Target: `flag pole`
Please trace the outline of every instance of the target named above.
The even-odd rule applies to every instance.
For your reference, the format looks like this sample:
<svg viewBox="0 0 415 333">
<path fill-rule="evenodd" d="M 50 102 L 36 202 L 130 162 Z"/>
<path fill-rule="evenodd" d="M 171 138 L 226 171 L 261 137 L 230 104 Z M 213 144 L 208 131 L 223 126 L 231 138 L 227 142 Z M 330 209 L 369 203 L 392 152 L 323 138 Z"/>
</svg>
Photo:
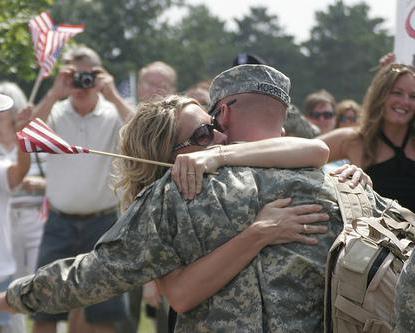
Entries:
<svg viewBox="0 0 415 333">
<path fill-rule="evenodd" d="M 33 104 L 38 91 L 43 78 L 43 70 L 41 67 L 40 69 L 37 76 L 36 80 L 31 92 L 29 100 L 29 104 Z"/>
<path fill-rule="evenodd" d="M 161 162 L 145 159 L 138 158 L 124 155 L 111 153 L 101 151 L 93 150 L 89 149 L 89 153 L 90 153 L 107 156 L 122 158 L 131 160 L 139 162 L 151 164 L 168 167 L 172 167 L 174 165 L 173 164 Z"/>
</svg>

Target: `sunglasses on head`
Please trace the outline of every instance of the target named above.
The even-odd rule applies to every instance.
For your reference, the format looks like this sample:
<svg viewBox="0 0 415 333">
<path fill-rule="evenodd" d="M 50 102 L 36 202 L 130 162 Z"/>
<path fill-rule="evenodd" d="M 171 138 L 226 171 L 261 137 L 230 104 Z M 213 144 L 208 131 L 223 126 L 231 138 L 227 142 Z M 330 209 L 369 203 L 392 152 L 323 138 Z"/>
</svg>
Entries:
<svg viewBox="0 0 415 333">
<path fill-rule="evenodd" d="M 202 124 L 202 125 L 195 129 L 193 133 L 189 139 L 179 144 L 177 144 L 173 147 L 173 151 L 176 151 L 191 145 L 199 146 L 203 146 L 204 147 L 208 146 L 213 143 L 214 137 L 214 130 L 215 128 L 213 124 Z"/>
<path fill-rule="evenodd" d="M 390 67 L 390 71 L 398 73 L 411 71 L 412 72 L 414 71 L 414 67 L 402 64 L 391 64 Z"/>
<path fill-rule="evenodd" d="M 327 119 L 325 120 L 332 119 L 334 116 L 334 112 L 326 111 L 322 112 L 311 112 L 309 115 L 310 117 L 314 119 L 318 119 L 322 118 Z"/>
<path fill-rule="evenodd" d="M 222 107 L 221 107 L 223 104 L 221 104 L 217 106 L 211 114 L 212 119 L 212 123 L 215 129 L 221 132 L 223 132 L 224 131 L 222 127 L 219 123 L 217 119 L 222 109 Z M 229 107 L 237 102 L 237 99 L 234 99 L 230 101 L 224 104 L 226 105 Z"/>
</svg>

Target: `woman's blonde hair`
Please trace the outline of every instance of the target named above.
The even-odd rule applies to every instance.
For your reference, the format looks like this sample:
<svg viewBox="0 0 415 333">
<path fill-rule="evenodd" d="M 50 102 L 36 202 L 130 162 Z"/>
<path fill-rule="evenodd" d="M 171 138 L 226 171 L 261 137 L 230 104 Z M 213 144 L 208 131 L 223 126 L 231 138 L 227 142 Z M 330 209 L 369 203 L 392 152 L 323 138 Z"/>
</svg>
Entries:
<svg viewBox="0 0 415 333">
<path fill-rule="evenodd" d="M 363 144 L 363 154 L 362 159 L 364 169 L 374 163 L 378 152 L 379 142 L 378 138 L 383 124 L 383 119 L 385 110 L 384 106 L 385 102 L 395 83 L 402 75 L 409 74 L 415 76 L 414 68 L 410 66 L 399 64 L 392 64 L 380 70 L 373 79 L 368 89 L 364 99 L 362 120 L 358 132 Z"/>
<path fill-rule="evenodd" d="M 171 95 L 159 101 L 152 102 L 139 105 L 136 114 L 121 128 L 120 135 L 120 154 L 163 162 L 172 162 L 174 157 L 173 152 L 173 147 L 176 142 L 177 136 L 177 117 L 180 111 L 188 104 L 198 104 L 195 100 L 184 96 Z M 165 167 L 120 158 L 114 160 L 115 172 L 115 191 L 122 192 L 121 207 L 123 210 L 128 207 L 142 189 L 162 176 L 167 171 Z"/>
</svg>

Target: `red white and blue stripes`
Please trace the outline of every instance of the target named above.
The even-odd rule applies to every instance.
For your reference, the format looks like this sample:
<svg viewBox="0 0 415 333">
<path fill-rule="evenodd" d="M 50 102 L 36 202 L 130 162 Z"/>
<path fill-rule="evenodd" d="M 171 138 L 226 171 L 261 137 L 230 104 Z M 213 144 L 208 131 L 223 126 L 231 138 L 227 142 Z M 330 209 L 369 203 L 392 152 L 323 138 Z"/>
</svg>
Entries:
<svg viewBox="0 0 415 333">
<path fill-rule="evenodd" d="M 46 77 L 50 75 L 56 61 L 60 55 L 62 48 L 69 39 L 80 33 L 84 30 L 84 25 L 67 25 L 63 24 L 56 27 L 48 12 L 44 12 L 29 21 L 29 27 L 31 32 L 37 61 L 43 72 L 43 77 Z"/>
<path fill-rule="evenodd" d="M 40 119 L 38 118 L 32 121 L 21 131 L 17 133 L 19 143 L 23 151 L 28 153 L 37 152 L 44 152 L 54 154 L 67 154 L 90 153 L 89 149 L 69 144 L 55 133 L 49 126 Z"/>
</svg>

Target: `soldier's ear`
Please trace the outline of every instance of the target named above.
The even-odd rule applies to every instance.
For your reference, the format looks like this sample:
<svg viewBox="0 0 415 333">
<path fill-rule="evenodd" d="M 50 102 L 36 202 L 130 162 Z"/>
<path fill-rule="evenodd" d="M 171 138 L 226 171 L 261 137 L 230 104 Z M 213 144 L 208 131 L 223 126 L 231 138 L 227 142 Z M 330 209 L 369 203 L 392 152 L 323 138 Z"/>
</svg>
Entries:
<svg viewBox="0 0 415 333">
<path fill-rule="evenodd" d="M 224 104 L 222 105 L 221 106 L 221 120 L 222 126 L 225 130 L 225 128 L 229 128 L 229 125 L 231 117 L 232 108 L 225 104 Z"/>
</svg>

